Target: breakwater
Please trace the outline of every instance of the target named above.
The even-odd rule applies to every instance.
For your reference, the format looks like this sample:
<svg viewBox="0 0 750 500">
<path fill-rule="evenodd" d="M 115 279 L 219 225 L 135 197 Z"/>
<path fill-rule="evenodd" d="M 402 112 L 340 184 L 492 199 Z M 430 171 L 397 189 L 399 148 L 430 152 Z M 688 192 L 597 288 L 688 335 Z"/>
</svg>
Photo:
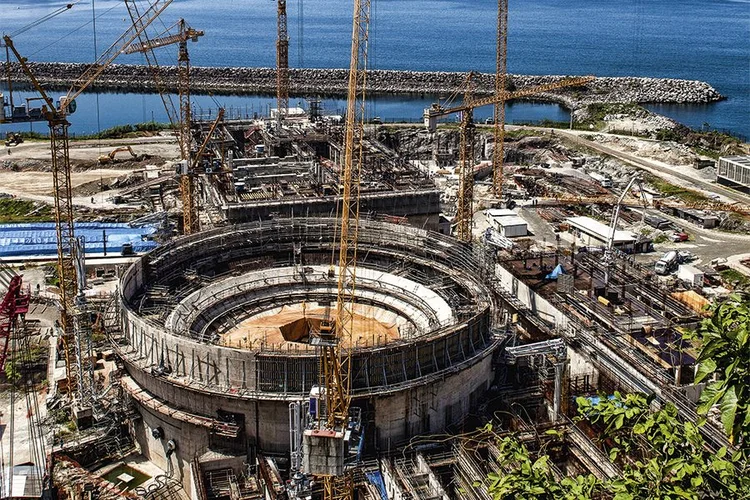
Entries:
<svg viewBox="0 0 750 500">
<path fill-rule="evenodd" d="M 534 95 L 534 100 L 559 103 L 573 110 L 592 103 L 680 103 L 689 104 L 714 102 L 724 98 L 706 82 L 676 79 L 632 77 L 599 77 L 584 86 L 561 89 Z M 193 67 L 191 73 L 191 88 L 194 93 L 238 94 L 274 94 L 276 86 L 276 72 L 274 68 L 210 67 Z M 466 79 L 467 73 L 370 70 L 367 77 L 368 92 L 378 94 L 449 94 L 460 88 Z M 347 91 L 348 69 L 290 69 L 290 91 L 292 95 L 309 96 L 345 96 Z M 92 86 L 93 90 L 116 92 L 154 92 L 158 90 L 149 67 L 144 65 L 113 65 L 106 69 Z M 87 65 L 72 63 L 30 63 L 32 70 L 39 81 L 50 89 L 65 89 L 83 73 Z M 566 76 L 509 75 L 510 86 L 517 89 L 554 82 Z M 494 88 L 494 74 L 478 73 L 474 79 L 477 95 L 491 95 Z M 177 92 L 177 67 L 161 67 L 161 74 L 167 91 Z M 18 64 L 12 64 L 10 70 L 12 80 L 20 85 L 29 83 Z M 0 71 L 1 79 L 6 80 L 6 68 L 2 65 Z"/>
</svg>

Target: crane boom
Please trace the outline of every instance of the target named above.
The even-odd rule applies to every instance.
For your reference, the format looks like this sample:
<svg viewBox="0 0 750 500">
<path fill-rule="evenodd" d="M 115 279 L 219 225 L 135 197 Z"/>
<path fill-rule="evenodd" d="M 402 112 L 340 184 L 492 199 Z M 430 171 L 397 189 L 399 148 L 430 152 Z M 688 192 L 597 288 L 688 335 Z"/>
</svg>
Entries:
<svg viewBox="0 0 750 500">
<path fill-rule="evenodd" d="M 77 383 L 78 409 L 89 408 L 95 398 L 94 390 L 93 371 L 91 364 L 91 344 L 89 319 L 83 307 L 78 307 L 79 303 L 76 299 L 79 294 L 79 278 L 75 263 L 75 253 L 83 251 L 75 236 L 72 197 L 71 172 L 67 114 L 75 111 L 75 99 L 114 61 L 117 56 L 159 16 L 173 0 L 156 0 L 140 18 L 138 26 L 133 25 L 78 78 L 73 83 L 66 96 L 60 99 L 59 106 L 50 98 L 27 64 L 26 58 L 22 57 L 15 47 L 10 37 L 4 35 L 3 40 L 19 62 L 23 71 L 44 101 L 43 112 L 50 130 L 51 161 L 54 194 L 62 336 L 66 360 L 67 377 L 71 394 L 74 380 Z"/>
<path fill-rule="evenodd" d="M 185 30 L 182 30 L 178 33 L 164 37 L 161 37 L 134 43 L 124 49 L 124 54 L 130 54 L 138 52 L 143 53 L 162 47 L 179 43 L 185 42 L 190 40 L 194 42 L 198 41 L 198 37 L 204 36 L 205 32 L 201 30 L 196 30 L 188 26 Z"/>
<path fill-rule="evenodd" d="M 569 77 L 553 82 L 532 87 L 526 88 L 511 92 L 506 91 L 486 97 L 476 99 L 472 99 L 459 105 L 448 108 L 443 108 L 440 104 L 436 103 L 429 108 L 425 109 L 424 115 L 425 123 L 431 131 L 434 131 L 437 118 L 451 114 L 492 104 L 503 102 L 510 100 L 529 96 L 565 87 L 582 85 L 590 82 L 594 80 L 595 76 L 586 76 L 582 77 Z"/>
<path fill-rule="evenodd" d="M 135 39 L 171 4 L 173 0 L 153 0 L 153 2 L 145 12 L 137 19 L 137 23 L 133 23 L 109 48 L 102 53 L 96 62 L 92 64 L 85 70 L 83 74 L 73 81 L 64 102 L 61 102 L 62 112 L 67 113 L 67 104 L 73 101 L 92 84 L 95 79 L 123 52 L 126 47 L 130 46 Z"/>
<path fill-rule="evenodd" d="M 442 116 L 462 111 L 460 130 L 461 146 L 458 173 L 458 191 L 455 223 L 457 239 L 466 242 L 470 242 L 472 237 L 471 232 L 473 213 L 473 168 L 474 154 L 473 131 L 473 109 L 486 105 L 503 103 L 508 100 L 528 96 L 547 91 L 568 86 L 581 85 L 594 80 L 593 76 L 563 78 L 559 81 L 510 92 L 504 90 L 494 95 L 478 99 L 474 99 L 471 93 L 472 79 L 474 74 L 470 73 L 467 78 L 463 104 L 447 108 L 436 103 L 424 111 L 424 122 L 430 132 L 434 132 L 437 127 L 437 119 Z"/>
<path fill-rule="evenodd" d="M 191 145 L 192 141 L 191 132 L 190 73 L 190 62 L 187 41 L 196 42 L 200 36 L 205 36 L 203 31 L 194 29 L 188 26 L 184 19 L 180 19 L 177 24 L 179 28 L 178 33 L 164 37 L 143 40 L 128 46 L 124 49 L 124 53 L 134 53 L 139 52 L 147 54 L 157 48 L 179 43 L 178 58 L 178 90 L 180 106 L 179 123 L 179 135 L 181 158 L 188 167 L 180 179 L 183 208 L 183 233 L 188 234 L 198 232 L 200 228 L 195 192 L 195 174 L 194 167 L 198 157 L 191 158 Z M 164 99 L 167 110 L 169 115 L 169 107 Z"/>
</svg>

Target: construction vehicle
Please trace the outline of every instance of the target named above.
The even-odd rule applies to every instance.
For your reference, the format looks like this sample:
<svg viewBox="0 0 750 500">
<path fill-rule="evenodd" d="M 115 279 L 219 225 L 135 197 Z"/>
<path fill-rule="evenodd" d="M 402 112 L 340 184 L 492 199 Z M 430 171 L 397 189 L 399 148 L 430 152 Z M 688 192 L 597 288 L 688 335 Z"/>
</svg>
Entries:
<svg viewBox="0 0 750 500">
<path fill-rule="evenodd" d="M 118 147 L 116 148 L 106 155 L 99 156 L 98 160 L 99 164 L 107 164 L 115 162 L 115 157 L 118 153 L 128 151 L 134 160 L 138 161 L 140 157 L 135 154 L 131 146 L 124 146 L 122 147 Z"/>
<path fill-rule="evenodd" d="M 462 104 L 446 108 L 438 103 L 433 103 L 430 108 L 425 109 L 423 114 L 424 124 L 432 134 L 436 131 L 438 118 L 455 113 L 461 113 L 461 124 L 459 128 L 460 141 L 459 180 L 457 203 L 457 210 L 454 224 L 457 238 L 465 242 L 470 242 L 472 237 L 471 231 L 473 212 L 473 190 L 474 186 L 473 173 L 474 152 L 473 133 L 473 110 L 482 106 L 501 103 L 511 100 L 565 87 L 582 85 L 594 80 L 594 76 L 589 76 L 573 78 L 564 78 L 556 82 L 510 92 L 504 90 L 491 96 L 477 99 L 473 98 L 473 81 L 474 73 L 469 73 L 462 89 L 464 96 Z"/>
<path fill-rule="evenodd" d="M 58 274 L 60 286 L 60 298 L 62 339 L 68 381 L 77 382 L 74 412 L 76 418 L 90 416 L 92 405 L 95 399 L 91 340 L 89 318 L 80 288 L 83 280 L 79 270 L 83 259 L 81 243 L 75 236 L 72 197 L 71 172 L 67 116 L 76 110 L 76 100 L 117 57 L 128 46 L 171 4 L 172 0 L 154 0 L 139 19 L 139 23 L 130 27 L 91 65 L 77 79 L 73 80 L 70 90 L 56 102 L 49 97 L 43 85 L 37 80 L 26 59 L 17 50 L 12 39 L 7 35 L 3 37 L 5 45 L 18 61 L 21 69 L 43 100 L 42 115 L 48 123 L 51 149 L 51 164 L 53 176 L 56 227 L 57 235 Z"/>
<path fill-rule="evenodd" d="M 679 255 L 677 251 L 669 251 L 658 261 L 655 263 L 654 270 L 655 273 L 661 275 L 667 275 L 676 269 L 680 262 Z"/>
<path fill-rule="evenodd" d="M 10 147 L 15 146 L 24 142 L 24 140 L 21 134 L 17 133 L 8 132 L 6 137 L 5 144 L 6 147 Z"/>
</svg>

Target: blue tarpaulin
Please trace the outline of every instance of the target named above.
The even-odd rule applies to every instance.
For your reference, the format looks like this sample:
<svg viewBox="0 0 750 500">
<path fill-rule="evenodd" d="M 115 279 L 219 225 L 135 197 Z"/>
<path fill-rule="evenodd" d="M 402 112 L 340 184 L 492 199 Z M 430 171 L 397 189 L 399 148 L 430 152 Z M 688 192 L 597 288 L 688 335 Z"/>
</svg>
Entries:
<svg viewBox="0 0 750 500">
<path fill-rule="evenodd" d="M 114 223 L 92 222 L 90 223 L 75 223 L 74 228 L 76 237 L 83 237 L 85 242 L 85 250 L 87 254 L 103 253 L 106 239 L 106 248 L 108 253 L 120 253 L 124 243 L 131 243 L 135 252 L 145 252 L 159 246 L 152 238 L 159 228 L 155 225 L 148 225 L 140 227 L 133 227 L 125 223 Z M 40 223 L 0 224 L 0 257 L 31 256 L 53 256 L 57 254 L 57 237 L 55 223 Z"/>
<path fill-rule="evenodd" d="M 546 275 L 545 279 L 551 280 L 555 280 L 559 277 L 558 276 L 565 273 L 564 269 L 561 264 L 558 264 L 553 270 L 550 274 Z"/>
<path fill-rule="evenodd" d="M 382 475 L 380 471 L 369 471 L 365 473 L 367 479 L 372 485 L 376 487 L 380 494 L 381 500 L 388 500 L 388 496 Z"/>
</svg>

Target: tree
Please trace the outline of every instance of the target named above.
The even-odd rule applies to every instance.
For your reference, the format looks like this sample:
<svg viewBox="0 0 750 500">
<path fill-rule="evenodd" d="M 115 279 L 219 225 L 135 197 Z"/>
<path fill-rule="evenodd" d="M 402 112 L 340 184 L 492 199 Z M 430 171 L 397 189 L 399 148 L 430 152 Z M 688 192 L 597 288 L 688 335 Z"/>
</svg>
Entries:
<svg viewBox="0 0 750 500">
<path fill-rule="evenodd" d="M 579 421 L 585 421 L 601 431 L 600 446 L 622 470 L 622 475 L 611 480 L 603 481 L 588 473 L 556 481 L 551 470 L 550 459 L 543 448 L 533 456 L 525 446 L 512 437 L 493 436 L 498 445 L 499 456 L 494 458 L 493 470 L 482 483 L 494 499 L 554 499 L 577 500 L 602 499 L 627 500 L 664 500 L 716 498 L 729 500 L 750 498 L 750 467 L 740 451 L 730 454 L 725 447 L 714 453 L 708 451 L 700 430 L 701 423 L 681 422 L 672 403 L 653 410 L 653 398 L 640 394 L 621 394 L 616 392 L 612 397 L 603 397 L 596 403 L 586 398 L 577 398 Z"/>
<path fill-rule="evenodd" d="M 730 457 L 726 448 L 722 448 L 715 453 L 708 451 L 700 429 L 701 423 L 683 422 L 679 420 L 677 409 L 670 403 L 655 411 L 651 409 L 653 398 L 640 394 L 622 394 L 615 392 L 613 398 L 604 398 L 596 404 L 585 398 L 577 398 L 579 420 L 587 420 L 595 425 L 603 425 L 602 446 L 609 454 L 611 460 L 622 466 L 623 475 L 606 485 L 606 490 L 617 500 L 652 499 L 699 499 L 708 497 L 723 499 L 747 498 L 750 494 L 750 480 L 747 476 L 748 466 L 739 451 Z"/>
<path fill-rule="evenodd" d="M 725 300 L 714 304 L 710 308 L 711 316 L 702 321 L 696 333 L 700 338 L 701 348 L 698 360 L 698 368 L 695 381 L 699 383 L 704 380 L 709 380 L 701 395 L 698 413 L 704 416 L 717 404 L 724 429 L 732 443 L 739 444 L 746 458 L 750 458 L 750 293 L 734 293 Z"/>
</svg>

